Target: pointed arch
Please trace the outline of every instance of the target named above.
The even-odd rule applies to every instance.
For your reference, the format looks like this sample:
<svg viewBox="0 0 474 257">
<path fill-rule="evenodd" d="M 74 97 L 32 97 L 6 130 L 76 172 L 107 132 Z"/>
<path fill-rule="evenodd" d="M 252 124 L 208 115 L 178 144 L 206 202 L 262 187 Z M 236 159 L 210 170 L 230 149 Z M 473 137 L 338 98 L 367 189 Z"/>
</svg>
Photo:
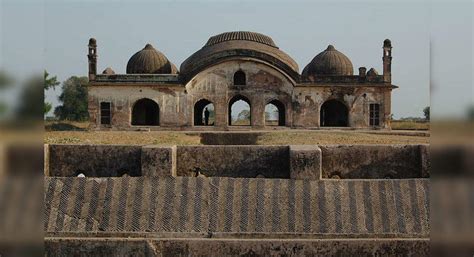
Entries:
<svg viewBox="0 0 474 257">
<path fill-rule="evenodd" d="M 266 104 L 265 109 L 265 125 L 268 126 L 285 126 L 286 124 L 286 119 L 285 106 L 281 101 L 274 99 Z"/>
<path fill-rule="evenodd" d="M 229 126 L 234 125 L 239 125 L 250 126 L 251 124 L 251 117 L 252 109 L 250 100 L 246 97 L 242 95 L 237 95 L 233 97 L 232 97 L 228 105 L 228 124 Z"/>
<path fill-rule="evenodd" d="M 147 98 L 143 98 L 138 100 L 133 104 L 132 110 L 131 125 L 144 126 L 159 126 L 160 116 L 159 118 L 160 112 L 158 104 L 154 101 Z"/>
<path fill-rule="evenodd" d="M 197 126 L 213 126 L 215 123 L 215 108 L 214 103 L 206 99 L 201 99 L 195 103 L 194 108 L 194 125 Z"/>
<path fill-rule="evenodd" d="M 320 127 L 348 127 L 348 109 L 346 105 L 340 101 L 335 99 L 332 99 L 325 102 L 321 105 L 320 112 Z"/>
</svg>

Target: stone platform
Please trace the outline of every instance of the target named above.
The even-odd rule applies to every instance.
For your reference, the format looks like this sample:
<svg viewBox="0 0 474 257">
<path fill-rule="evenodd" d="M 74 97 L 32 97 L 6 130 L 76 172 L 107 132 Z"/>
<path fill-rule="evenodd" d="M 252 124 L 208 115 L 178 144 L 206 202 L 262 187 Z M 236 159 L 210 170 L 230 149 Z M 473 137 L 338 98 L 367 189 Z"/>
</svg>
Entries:
<svg viewBox="0 0 474 257">
<path fill-rule="evenodd" d="M 411 253 L 415 256 L 427 256 L 429 247 L 429 179 L 355 180 L 305 180 L 213 177 L 209 178 L 179 177 L 153 178 L 140 177 L 104 178 L 52 178 L 45 178 L 45 244 L 47 256 L 101 256 L 107 255 L 120 256 L 313 256 L 308 254 L 351 256 L 358 255 L 379 256 Z"/>
</svg>

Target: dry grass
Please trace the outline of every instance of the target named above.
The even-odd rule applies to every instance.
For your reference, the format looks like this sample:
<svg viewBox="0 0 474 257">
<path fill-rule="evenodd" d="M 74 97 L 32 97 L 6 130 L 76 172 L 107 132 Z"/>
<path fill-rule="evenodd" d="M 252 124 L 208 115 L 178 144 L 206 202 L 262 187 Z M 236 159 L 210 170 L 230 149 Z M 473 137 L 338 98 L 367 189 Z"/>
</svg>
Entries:
<svg viewBox="0 0 474 257">
<path fill-rule="evenodd" d="M 391 124 L 392 130 L 429 130 L 430 128 L 430 123 L 428 122 L 405 121 L 396 120 L 392 121 L 391 120 Z"/>
<path fill-rule="evenodd" d="M 423 144 L 429 143 L 429 137 L 414 133 L 410 135 L 406 133 L 401 133 L 396 134 L 388 132 L 370 131 L 346 131 L 342 130 L 308 131 L 299 130 L 295 131 L 282 130 L 284 131 L 267 131 L 258 137 L 257 144 L 262 145 L 314 144 Z M 154 131 L 147 132 L 131 131 L 46 131 L 44 134 L 44 142 L 50 144 L 128 144 L 151 145 L 201 145 L 199 133 L 192 132 Z"/>
<path fill-rule="evenodd" d="M 276 131 L 274 132 L 266 133 L 258 138 L 258 144 L 263 145 L 271 145 L 292 144 L 297 145 L 320 144 L 425 144 L 429 143 L 429 136 L 411 135 L 396 135 L 388 133 L 356 132 L 358 131 L 310 131 L 298 132 Z"/>
<path fill-rule="evenodd" d="M 151 145 L 195 145 L 200 144 L 200 137 L 197 135 L 189 135 L 185 133 L 175 132 L 161 132 L 157 131 L 149 132 L 127 131 L 52 131 L 48 132 L 45 132 L 44 138 L 44 142 L 50 144 L 128 144 Z"/>
</svg>

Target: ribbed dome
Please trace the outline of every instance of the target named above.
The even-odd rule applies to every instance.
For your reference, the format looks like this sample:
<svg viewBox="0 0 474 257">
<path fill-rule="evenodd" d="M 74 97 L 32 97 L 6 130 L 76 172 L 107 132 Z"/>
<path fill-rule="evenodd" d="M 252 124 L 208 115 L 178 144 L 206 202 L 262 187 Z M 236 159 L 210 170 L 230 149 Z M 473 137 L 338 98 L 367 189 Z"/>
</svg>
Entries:
<svg viewBox="0 0 474 257">
<path fill-rule="evenodd" d="M 279 49 L 275 44 L 271 38 L 262 34 L 254 32 L 238 31 L 234 32 L 227 32 L 211 37 L 203 47 L 185 60 L 180 67 L 180 76 L 183 81 L 187 83 L 196 74 L 209 67 L 227 60 L 233 60 L 241 58 L 248 60 L 250 58 L 254 60 L 262 61 L 279 69 L 289 76 L 294 80 L 299 80 L 299 69 L 297 63 L 287 54 Z"/>
<path fill-rule="evenodd" d="M 157 50 L 151 45 L 147 44 L 143 49 L 133 55 L 128 62 L 126 70 L 126 74 L 176 74 L 177 70 L 175 66 L 167 59 L 165 55 Z"/>
<path fill-rule="evenodd" d="M 251 41 L 260 43 L 268 45 L 277 48 L 277 47 L 272 39 L 268 36 L 258 33 L 254 32 L 242 31 L 235 31 L 233 32 L 227 32 L 223 33 L 213 36 L 209 39 L 205 45 L 205 47 L 228 41 L 237 40 Z"/>
<path fill-rule="evenodd" d="M 349 58 L 342 53 L 338 51 L 331 45 L 329 45 L 326 50 L 317 55 L 304 69 L 302 73 L 303 76 L 320 75 L 353 75 L 353 66 Z"/>
</svg>

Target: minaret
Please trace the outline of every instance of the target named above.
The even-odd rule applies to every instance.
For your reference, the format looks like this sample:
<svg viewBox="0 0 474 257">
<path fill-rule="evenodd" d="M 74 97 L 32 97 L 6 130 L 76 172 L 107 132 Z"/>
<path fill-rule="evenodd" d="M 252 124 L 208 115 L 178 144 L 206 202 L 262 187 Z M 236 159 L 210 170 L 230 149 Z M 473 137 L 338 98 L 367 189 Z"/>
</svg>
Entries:
<svg viewBox="0 0 474 257">
<path fill-rule="evenodd" d="M 89 71 L 88 78 L 89 76 L 89 81 L 94 81 L 97 73 L 97 48 L 96 39 L 92 38 L 90 38 L 89 41 L 88 49 L 89 49 L 88 55 Z"/>
<path fill-rule="evenodd" d="M 383 51 L 383 81 L 391 83 L 391 71 L 392 51 L 392 47 L 391 42 L 389 39 L 385 39 L 387 40 L 384 40 Z"/>
</svg>

